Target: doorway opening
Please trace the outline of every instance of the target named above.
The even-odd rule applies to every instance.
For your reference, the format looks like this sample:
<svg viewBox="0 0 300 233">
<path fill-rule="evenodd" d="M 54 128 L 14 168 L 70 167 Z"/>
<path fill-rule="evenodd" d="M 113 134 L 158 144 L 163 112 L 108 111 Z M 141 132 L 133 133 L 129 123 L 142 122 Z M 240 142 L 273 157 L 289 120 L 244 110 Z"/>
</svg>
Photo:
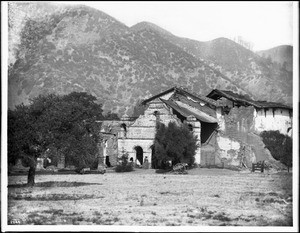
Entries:
<svg viewBox="0 0 300 233">
<path fill-rule="evenodd" d="M 106 163 L 107 167 L 111 167 L 110 161 L 109 160 L 109 156 L 106 156 L 105 161 L 105 165 Z"/>
<path fill-rule="evenodd" d="M 142 147 L 138 146 L 135 147 L 136 153 L 136 157 L 137 161 L 141 166 L 143 163 L 143 151 Z"/>
</svg>

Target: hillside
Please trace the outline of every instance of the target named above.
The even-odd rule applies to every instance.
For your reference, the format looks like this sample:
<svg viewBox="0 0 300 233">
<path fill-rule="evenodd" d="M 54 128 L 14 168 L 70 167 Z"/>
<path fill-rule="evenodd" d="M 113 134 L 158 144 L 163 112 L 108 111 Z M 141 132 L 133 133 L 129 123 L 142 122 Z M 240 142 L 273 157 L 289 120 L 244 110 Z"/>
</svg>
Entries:
<svg viewBox="0 0 300 233">
<path fill-rule="evenodd" d="M 241 46 L 233 50 L 237 44 L 224 38 L 209 42 L 199 42 L 177 37 L 153 24 L 144 22 L 130 28 L 112 17 L 102 12 L 86 6 L 59 6 L 51 5 L 47 14 L 45 5 L 40 6 L 29 3 L 24 7 L 19 7 L 16 2 L 13 11 L 15 15 L 26 13 L 19 23 L 13 22 L 10 27 L 10 36 L 19 38 L 10 43 L 10 47 L 13 52 L 9 54 L 11 63 L 9 67 L 8 88 L 8 100 L 10 109 L 21 102 L 28 104 L 30 99 L 40 94 L 50 93 L 67 94 L 73 91 L 86 91 L 97 97 L 98 101 L 104 105 L 105 112 L 111 111 L 117 113 L 121 116 L 125 113 L 131 115 L 136 102 L 175 85 L 184 86 L 197 93 L 206 95 L 214 88 L 220 88 L 254 96 L 273 98 L 272 100 L 286 100 L 291 93 L 287 91 L 290 87 L 279 86 L 280 80 L 274 79 L 273 76 L 268 77 L 265 73 L 270 72 L 268 66 L 259 65 L 264 68 L 257 69 L 256 61 L 247 62 L 253 55 L 251 51 L 246 50 Z M 255 82 L 251 81 L 250 72 L 261 72 L 260 78 L 255 77 Z M 197 45 L 199 49 L 195 49 L 194 54 L 188 49 Z M 36 16 L 33 11 L 39 12 Z"/>
<path fill-rule="evenodd" d="M 282 45 L 266 50 L 258 51 L 257 54 L 264 58 L 269 59 L 273 62 L 279 63 L 282 66 L 287 70 L 291 72 L 293 71 L 293 47 L 289 45 Z"/>
<path fill-rule="evenodd" d="M 213 69 L 220 71 L 225 76 L 234 84 L 248 93 L 255 99 L 271 101 L 277 101 L 287 103 L 292 103 L 292 72 L 288 69 L 286 69 L 280 65 L 260 56 L 229 39 L 225 38 L 218 38 L 212 41 L 202 42 L 185 38 L 178 37 L 166 31 L 151 23 L 145 22 L 132 26 L 131 29 L 135 31 L 145 29 L 156 30 L 162 36 L 169 41 L 208 65 Z"/>
</svg>

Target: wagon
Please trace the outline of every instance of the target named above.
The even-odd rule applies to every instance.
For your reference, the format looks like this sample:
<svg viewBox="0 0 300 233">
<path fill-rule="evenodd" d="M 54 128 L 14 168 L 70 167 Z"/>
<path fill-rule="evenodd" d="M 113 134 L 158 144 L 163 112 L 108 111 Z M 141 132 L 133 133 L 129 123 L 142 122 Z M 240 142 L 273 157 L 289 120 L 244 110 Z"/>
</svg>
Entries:
<svg viewBox="0 0 300 233">
<path fill-rule="evenodd" d="M 177 174 L 187 174 L 187 170 L 186 172 L 188 165 L 187 163 L 177 163 L 177 164 L 173 166 L 172 172 L 176 173 Z"/>
</svg>

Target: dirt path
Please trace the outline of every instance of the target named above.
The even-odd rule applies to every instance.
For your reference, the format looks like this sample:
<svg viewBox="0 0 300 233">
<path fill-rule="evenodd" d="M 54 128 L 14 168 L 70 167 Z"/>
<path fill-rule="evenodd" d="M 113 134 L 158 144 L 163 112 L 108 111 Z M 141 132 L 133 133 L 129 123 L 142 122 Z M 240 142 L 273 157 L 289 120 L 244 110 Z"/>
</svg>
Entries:
<svg viewBox="0 0 300 233">
<path fill-rule="evenodd" d="M 9 199 L 8 220 L 18 219 L 24 224 L 81 224 L 156 226 L 192 226 L 196 225 L 217 226 L 276 226 L 281 225 L 288 226 L 292 225 L 292 178 L 290 174 L 281 175 L 277 174 L 245 173 L 234 171 L 218 169 L 202 169 L 191 169 L 188 175 L 156 174 L 154 170 L 139 170 L 128 173 L 116 173 L 76 175 L 42 175 L 36 177 L 36 183 L 53 181 L 60 182 L 84 182 L 90 185 L 74 187 L 35 187 L 31 189 L 27 188 L 9 188 Z M 8 184 L 19 184 L 26 183 L 26 176 L 11 176 Z"/>
</svg>

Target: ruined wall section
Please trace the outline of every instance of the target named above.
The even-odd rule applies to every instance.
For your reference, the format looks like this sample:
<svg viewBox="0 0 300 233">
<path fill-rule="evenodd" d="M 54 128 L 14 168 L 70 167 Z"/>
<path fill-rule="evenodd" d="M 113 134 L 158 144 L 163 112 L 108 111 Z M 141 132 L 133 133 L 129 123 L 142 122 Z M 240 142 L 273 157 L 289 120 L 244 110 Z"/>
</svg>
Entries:
<svg viewBox="0 0 300 233">
<path fill-rule="evenodd" d="M 111 166 L 116 166 L 118 161 L 118 137 L 119 133 L 122 129 L 121 124 L 125 123 L 125 124 L 129 125 L 133 123 L 134 122 L 127 119 L 122 121 L 120 120 L 108 120 L 102 121 L 101 128 L 100 132 L 102 140 L 101 141 L 98 145 L 98 167 L 106 166 L 106 159 L 107 155 Z"/>
<path fill-rule="evenodd" d="M 203 144 L 201 146 L 201 160 L 200 164 L 202 167 L 206 167 L 213 166 L 217 164 L 221 164 L 219 160 L 215 160 L 217 159 L 215 155 L 216 155 L 216 148 L 217 144 L 216 139 L 216 133 L 214 133 L 208 142 L 209 143 Z"/>
<path fill-rule="evenodd" d="M 221 109 L 217 109 L 217 115 L 219 126 L 220 126 L 218 135 L 216 137 L 216 154 L 215 163 L 220 165 L 231 166 L 243 166 L 250 167 L 252 163 L 264 160 L 278 168 L 278 167 L 283 166 L 273 158 L 270 153 L 265 147 L 264 143 L 263 143 L 256 126 L 257 124 L 257 115 L 256 109 L 252 106 L 246 107 L 243 106 L 239 107 L 233 107 L 228 114 L 221 112 Z"/>
</svg>

